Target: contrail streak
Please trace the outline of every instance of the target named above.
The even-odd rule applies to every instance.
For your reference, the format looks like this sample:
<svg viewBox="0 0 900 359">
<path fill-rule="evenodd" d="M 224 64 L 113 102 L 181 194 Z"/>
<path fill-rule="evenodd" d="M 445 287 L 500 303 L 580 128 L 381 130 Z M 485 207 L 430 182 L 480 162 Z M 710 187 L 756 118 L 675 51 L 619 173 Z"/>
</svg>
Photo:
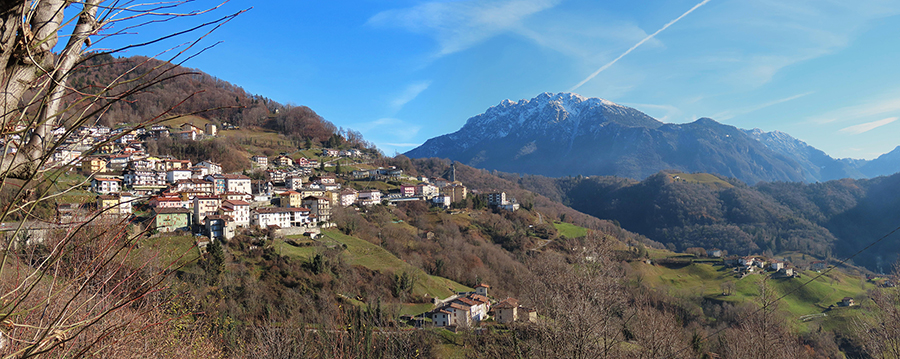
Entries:
<svg viewBox="0 0 900 359">
<path fill-rule="evenodd" d="M 606 64 L 573 87 L 568 90 L 568 92 L 572 92 L 580 87 L 614 64 L 647 41 L 651 39 L 695 10 L 711 0 L 704 0 L 699 3 L 675 19 L 671 21 L 655 32 L 649 35 L 627 50 L 622 54 L 610 62 Z"/>
</svg>

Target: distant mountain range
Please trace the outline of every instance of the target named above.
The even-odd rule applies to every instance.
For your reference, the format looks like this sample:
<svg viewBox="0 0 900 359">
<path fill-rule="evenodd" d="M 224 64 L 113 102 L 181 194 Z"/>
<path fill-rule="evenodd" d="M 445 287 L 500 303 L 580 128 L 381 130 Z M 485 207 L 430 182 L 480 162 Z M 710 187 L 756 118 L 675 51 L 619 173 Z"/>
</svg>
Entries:
<svg viewBox="0 0 900 359">
<path fill-rule="evenodd" d="M 761 181 L 819 182 L 842 178 L 862 178 L 893 174 L 900 171 L 900 147 L 872 161 L 833 158 L 806 143 L 780 131 L 743 130 L 705 118 L 687 124 L 665 124 L 635 109 L 597 98 L 588 98 L 572 93 L 543 93 L 532 99 L 515 102 L 507 100 L 468 120 L 459 131 L 430 139 L 404 155 L 413 158 L 439 157 L 452 159 L 476 167 L 506 172 L 535 174 L 556 177 L 584 175 L 608 175 L 638 179 L 643 179 L 662 170 L 671 169 L 687 172 L 706 172 L 739 179 L 751 185 Z"/>
</svg>

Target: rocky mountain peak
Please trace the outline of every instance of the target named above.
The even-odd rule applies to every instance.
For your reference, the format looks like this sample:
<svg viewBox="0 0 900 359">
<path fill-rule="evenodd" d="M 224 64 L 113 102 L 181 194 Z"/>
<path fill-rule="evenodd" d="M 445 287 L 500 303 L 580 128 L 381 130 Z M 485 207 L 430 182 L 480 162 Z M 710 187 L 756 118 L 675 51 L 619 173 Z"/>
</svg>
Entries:
<svg viewBox="0 0 900 359">
<path fill-rule="evenodd" d="M 670 169 L 691 172 L 708 172 L 739 179 L 750 184 L 760 181 L 801 181 L 814 182 L 848 177 L 857 178 L 897 172 L 900 168 L 900 147 L 874 161 L 855 161 L 837 160 L 799 140 L 779 131 L 766 132 L 760 129 L 744 130 L 704 117 L 686 124 L 664 124 L 637 110 L 599 98 L 589 98 L 573 93 L 547 93 L 516 101 L 507 99 L 468 120 L 459 131 L 430 139 L 424 144 L 406 153 L 410 158 L 441 157 L 456 160 L 472 166 L 509 172 L 538 174 L 550 176 L 585 175 L 610 175 L 641 179 L 663 170 Z"/>
</svg>

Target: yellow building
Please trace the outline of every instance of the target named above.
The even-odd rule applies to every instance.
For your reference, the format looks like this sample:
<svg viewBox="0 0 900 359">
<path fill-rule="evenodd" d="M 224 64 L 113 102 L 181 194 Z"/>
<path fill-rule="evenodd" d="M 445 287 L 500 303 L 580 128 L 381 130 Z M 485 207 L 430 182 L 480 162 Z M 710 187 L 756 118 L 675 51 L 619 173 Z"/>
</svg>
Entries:
<svg viewBox="0 0 900 359">
<path fill-rule="evenodd" d="M 97 204 L 98 210 L 102 211 L 102 214 L 107 215 L 115 215 L 119 214 L 119 196 L 113 195 L 101 195 L 97 197 Z"/>
<path fill-rule="evenodd" d="M 301 193 L 294 191 L 291 190 L 284 192 L 279 195 L 281 199 L 280 202 L 280 207 L 293 208 L 297 208 L 302 207 L 303 196 Z"/>
<path fill-rule="evenodd" d="M 338 204 L 340 200 L 340 195 L 338 192 L 334 192 L 321 189 L 303 189 L 299 191 L 303 198 L 311 196 L 327 198 L 330 202 L 333 207 Z"/>
<path fill-rule="evenodd" d="M 81 167 L 83 172 L 88 173 L 101 173 L 107 171 L 107 161 L 101 157 L 92 156 L 84 159 L 81 163 Z"/>
</svg>

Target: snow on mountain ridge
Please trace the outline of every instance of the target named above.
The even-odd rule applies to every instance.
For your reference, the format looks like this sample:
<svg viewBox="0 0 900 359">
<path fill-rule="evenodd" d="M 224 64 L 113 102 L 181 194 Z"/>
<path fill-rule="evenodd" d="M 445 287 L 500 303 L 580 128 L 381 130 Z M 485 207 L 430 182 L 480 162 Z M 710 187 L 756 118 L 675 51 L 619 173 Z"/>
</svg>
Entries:
<svg viewBox="0 0 900 359">
<path fill-rule="evenodd" d="M 520 139 L 527 142 L 539 139 L 544 140 L 538 142 L 556 141 L 566 148 L 571 148 L 576 138 L 587 135 L 593 137 L 609 124 L 614 123 L 627 127 L 658 127 L 661 123 L 637 110 L 620 105 L 604 99 L 586 97 L 573 93 L 554 93 L 544 92 L 532 98 L 515 101 L 506 98 L 496 105 L 488 108 L 484 113 L 469 118 L 461 128 L 455 132 L 431 139 L 417 149 L 416 153 L 434 155 L 447 150 L 462 152 L 487 141 L 494 141 L 507 138 Z"/>
<path fill-rule="evenodd" d="M 530 128 L 535 129 L 546 127 L 551 123 L 560 123 L 600 107 L 604 107 L 609 111 L 619 113 L 628 108 L 605 99 L 595 98 L 589 98 L 573 93 L 549 93 L 545 92 L 531 99 L 524 99 L 517 102 L 507 99 L 501 101 L 498 105 L 490 107 L 482 114 L 474 116 L 468 119 L 463 127 L 485 128 L 489 125 L 502 127 L 499 133 L 508 134 L 514 125 L 525 125 Z M 554 111 L 556 121 L 549 121 L 541 123 L 540 118 L 536 114 L 549 112 Z M 516 120 L 512 121 L 511 114 Z"/>
</svg>

